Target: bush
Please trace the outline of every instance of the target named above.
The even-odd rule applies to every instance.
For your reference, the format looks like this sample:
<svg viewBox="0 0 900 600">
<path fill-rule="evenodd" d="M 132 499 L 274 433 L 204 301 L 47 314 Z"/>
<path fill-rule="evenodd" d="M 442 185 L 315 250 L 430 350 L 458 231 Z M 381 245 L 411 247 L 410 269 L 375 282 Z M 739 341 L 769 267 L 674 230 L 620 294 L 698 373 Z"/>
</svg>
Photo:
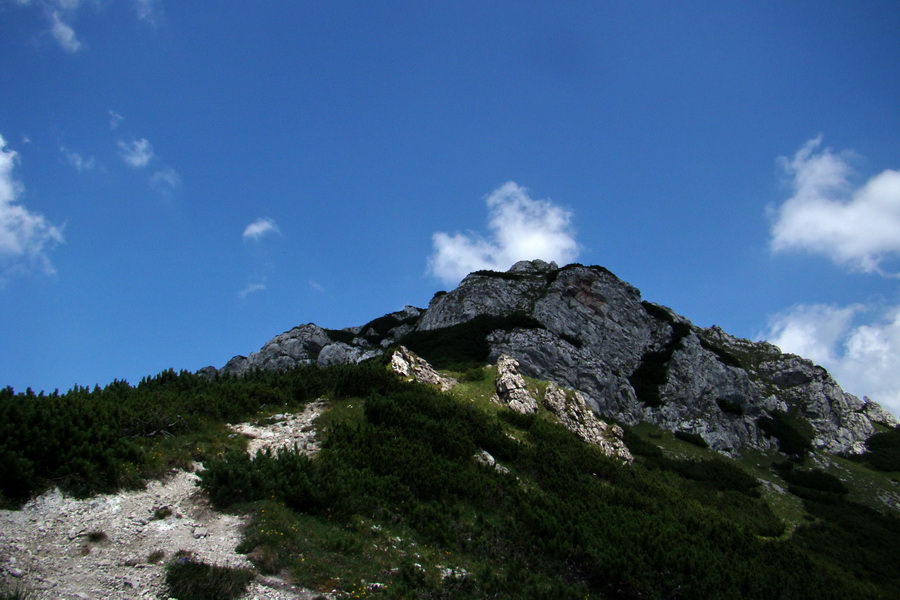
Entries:
<svg viewBox="0 0 900 600">
<path fill-rule="evenodd" d="M 716 401 L 717 406 L 724 412 L 738 416 L 742 416 L 744 413 L 743 407 L 739 403 L 723 398 L 718 398 Z"/>
<path fill-rule="evenodd" d="M 254 579 L 254 572 L 248 569 L 218 566 L 196 561 L 187 556 L 181 556 L 168 566 L 166 570 L 166 581 L 169 595 L 175 597 L 179 600 L 234 600 L 246 593 L 248 585 Z"/>
<path fill-rule="evenodd" d="M 655 408 L 662 405 L 659 388 L 666 383 L 668 376 L 668 364 L 676 350 L 682 347 L 683 340 L 690 332 L 690 327 L 683 323 L 666 321 L 671 323 L 671 336 L 666 345 L 660 350 L 652 351 L 648 350 L 643 355 L 640 362 L 635 370 L 629 377 L 629 381 L 633 388 L 638 399 L 648 405 Z M 654 307 L 658 311 L 662 310 Z"/>
<path fill-rule="evenodd" d="M 518 328 L 531 329 L 543 329 L 543 325 L 532 317 L 523 313 L 514 313 L 504 316 L 480 315 L 466 322 L 448 327 L 426 331 L 413 331 L 402 339 L 401 343 L 439 369 L 464 370 L 473 366 L 483 366 L 487 361 L 490 351 L 490 347 L 486 339 L 491 332 L 498 330 L 510 330 Z"/>
<path fill-rule="evenodd" d="M 709 446 L 705 439 L 699 434 L 693 432 L 683 431 L 676 431 L 673 435 L 677 438 L 702 448 L 708 448 Z"/>
<path fill-rule="evenodd" d="M 789 455 L 804 456 L 812 447 L 811 441 L 812 435 L 808 432 L 801 431 L 804 429 L 811 429 L 808 423 L 800 417 L 796 417 L 784 412 L 775 412 L 770 417 L 766 416 L 758 418 L 757 423 L 760 428 L 767 436 L 776 438 L 779 450 Z"/>
<path fill-rule="evenodd" d="M 782 477 L 789 482 L 805 488 L 825 492 L 836 494 L 846 494 L 850 491 L 837 477 L 821 470 L 816 469 L 807 471 L 803 470 L 791 469 L 782 472 Z"/>
<path fill-rule="evenodd" d="M 872 435 L 866 442 L 868 452 L 865 457 L 871 466 L 879 470 L 886 471 L 900 471 L 900 431 L 895 429 L 890 431 Z"/>
</svg>

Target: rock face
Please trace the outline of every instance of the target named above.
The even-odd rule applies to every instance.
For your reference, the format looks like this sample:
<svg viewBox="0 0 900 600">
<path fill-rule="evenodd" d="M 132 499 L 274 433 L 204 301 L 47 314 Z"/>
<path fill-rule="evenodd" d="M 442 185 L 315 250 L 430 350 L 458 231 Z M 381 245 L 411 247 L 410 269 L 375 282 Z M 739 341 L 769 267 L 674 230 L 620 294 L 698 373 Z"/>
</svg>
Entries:
<svg viewBox="0 0 900 600">
<path fill-rule="evenodd" d="M 561 424 L 574 433 L 586 443 L 599 446 L 605 454 L 629 463 L 633 461 L 633 457 L 622 439 L 624 434 L 622 428 L 616 425 L 611 425 L 599 419 L 596 415 L 588 406 L 582 394 L 576 391 L 570 394 L 564 389 L 550 381 L 543 400 L 546 407 L 557 416 Z"/>
<path fill-rule="evenodd" d="M 454 291 L 436 294 L 426 310 L 410 307 L 338 333 L 307 324 L 275 337 L 257 353 L 232 359 L 221 372 L 240 374 L 252 368 L 285 368 L 302 363 L 360 362 L 415 336 L 434 336 L 472 322 L 516 316 L 515 324 L 491 330 L 482 340 L 488 350 L 487 362 L 495 363 L 506 357 L 517 362 L 517 372 L 579 391 L 585 404 L 598 416 L 627 424 L 649 422 L 666 429 L 698 434 L 714 449 L 731 455 L 748 448 L 773 449 L 780 446 L 775 422 L 808 439 L 812 448 L 831 453 L 864 453 L 866 439 L 875 432 L 874 424 L 896 425 L 896 420 L 876 403 L 845 393 L 825 370 L 800 357 L 783 353 L 771 344 L 738 339 L 716 327 L 701 329 L 664 306 L 643 301 L 638 290 L 601 267 L 522 261 L 505 273 L 485 271 L 469 274 Z M 515 379 L 509 378 L 501 384 L 512 405 L 527 412 L 536 410 L 536 400 L 523 397 Z"/>
<path fill-rule="evenodd" d="M 503 354 L 497 361 L 496 395 L 497 401 L 508 406 L 513 410 L 522 414 L 532 414 L 537 412 L 538 408 L 536 401 L 528 390 L 526 382 L 518 370 L 519 365 L 517 361 Z"/>
<path fill-rule="evenodd" d="M 400 376 L 412 379 L 420 383 L 438 385 L 442 391 L 446 391 L 450 389 L 457 383 L 454 379 L 440 375 L 428 362 L 419 357 L 401 345 L 392 355 L 391 360 L 391 369 Z"/>
</svg>

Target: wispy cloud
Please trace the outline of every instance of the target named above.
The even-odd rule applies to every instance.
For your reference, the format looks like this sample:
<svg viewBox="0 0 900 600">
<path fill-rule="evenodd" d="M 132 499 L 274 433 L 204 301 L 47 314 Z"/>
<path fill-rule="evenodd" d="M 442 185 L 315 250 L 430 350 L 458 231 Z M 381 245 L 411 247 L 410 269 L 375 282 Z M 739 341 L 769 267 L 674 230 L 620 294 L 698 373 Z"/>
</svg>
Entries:
<svg viewBox="0 0 900 600">
<path fill-rule="evenodd" d="M 275 221 L 269 218 L 259 218 L 246 226 L 242 235 L 243 241 L 257 241 L 267 235 L 281 233 Z"/>
<path fill-rule="evenodd" d="M 325 290 L 324 286 L 323 286 L 319 283 L 313 280 L 310 280 L 309 283 L 310 287 L 315 291 L 321 293 L 323 293 Z"/>
<path fill-rule="evenodd" d="M 486 197 L 488 212 L 488 228 L 492 232 L 488 240 L 474 233 L 464 234 L 458 233 L 451 235 L 440 231 L 433 235 L 434 252 L 429 260 L 429 272 L 449 284 L 456 283 L 470 272 L 482 269 L 505 270 L 519 260 L 541 259 L 565 264 L 576 259 L 580 251 L 571 223 L 572 213 L 547 200 L 531 199 L 526 189 L 513 182 L 508 182 Z"/>
<path fill-rule="evenodd" d="M 51 26 L 50 33 L 60 46 L 64 50 L 71 53 L 76 53 L 82 48 L 82 44 L 77 38 L 77 36 L 72 26 L 64 21 L 60 11 L 53 10 L 48 12 L 48 16 Z"/>
<path fill-rule="evenodd" d="M 18 161 L 17 152 L 7 148 L 5 139 L 0 135 L 0 257 L 4 272 L 32 265 L 36 265 L 48 273 L 53 273 L 54 269 L 46 253 L 53 245 L 64 242 L 61 229 L 51 224 L 44 216 L 30 211 L 17 202 L 24 186 L 13 177 L 13 170 Z"/>
<path fill-rule="evenodd" d="M 152 185 L 158 188 L 167 189 L 173 189 L 178 188 L 181 184 L 181 177 L 172 167 L 167 167 L 153 173 L 150 179 Z"/>
<path fill-rule="evenodd" d="M 60 151 L 66 159 L 68 163 L 78 171 L 81 172 L 94 169 L 96 166 L 96 159 L 92 156 L 85 157 L 79 153 L 60 145 Z"/>
<path fill-rule="evenodd" d="M 157 0 L 134 0 L 134 7 L 138 18 L 152 25 L 156 25 L 158 22 L 160 11 L 161 11 L 160 4 Z"/>
<path fill-rule="evenodd" d="M 152 146 L 148 140 L 143 138 L 129 142 L 118 141 L 117 145 L 119 147 L 122 159 L 127 165 L 133 168 L 142 168 L 148 165 L 150 161 L 154 158 L 154 154 Z"/>
<path fill-rule="evenodd" d="M 42 32 L 42 35 L 49 34 L 64 51 L 74 54 L 83 49 L 84 45 L 78 36 L 72 24 L 80 12 L 83 5 L 87 4 L 96 11 L 105 9 L 109 3 L 102 0 L 94 0 L 90 2 L 84 2 L 80 0 L 11 0 L 14 4 L 24 8 L 32 8 L 42 13 L 49 26 L 49 30 Z M 161 0 L 131 0 L 137 18 L 144 23 L 154 27 L 159 25 L 163 15 Z M 5 0 L 0 0 L 1 5 Z"/>
<path fill-rule="evenodd" d="M 252 283 L 250 284 L 238 293 L 240 298 L 245 298 L 246 296 L 255 292 L 264 291 L 266 287 L 265 283 L 258 282 L 256 283 Z"/>
<path fill-rule="evenodd" d="M 900 306 L 855 304 L 847 306 L 815 304 L 797 306 L 771 317 L 768 329 L 757 336 L 761 339 L 767 339 L 785 351 L 806 357 L 827 368 L 847 392 L 868 396 L 896 414 L 900 414 L 900 343 Z"/>
<path fill-rule="evenodd" d="M 108 110 L 109 120 L 109 125 L 111 129 L 116 129 L 126 118 L 111 109 Z"/>
<path fill-rule="evenodd" d="M 822 135 L 809 141 L 791 158 L 782 157 L 781 162 L 785 170 L 792 178 L 794 194 L 775 211 L 771 231 L 771 247 L 774 252 L 800 250 L 825 256 L 840 265 L 858 271 L 887 275 L 882 266 L 885 261 L 900 257 L 900 171 L 886 170 L 859 186 L 853 186 L 849 181 L 852 169 L 847 159 L 848 153 L 835 154 L 828 148 L 822 148 Z"/>
</svg>

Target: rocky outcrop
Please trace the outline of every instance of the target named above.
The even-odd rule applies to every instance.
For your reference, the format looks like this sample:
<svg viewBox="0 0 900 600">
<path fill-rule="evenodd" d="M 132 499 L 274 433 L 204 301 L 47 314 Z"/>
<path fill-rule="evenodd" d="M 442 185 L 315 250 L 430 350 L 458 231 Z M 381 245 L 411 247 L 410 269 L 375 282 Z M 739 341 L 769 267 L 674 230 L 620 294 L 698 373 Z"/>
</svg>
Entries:
<svg viewBox="0 0 900 600">
<path fill-rule="evenodd" d="M 327 366 L 337 364 L 354 364 L 362 362 L 381 355 L 383 351 L 375 349 L 356 346 L 341 342 L 335 342 L 327 345 L 322 348 L 319 353 L 316 362 L 320 366 Z"/>
<path fill-rule="evenodd" d="M 623 440 L 624 431 L 617 425 L 611 425 L 599 419 L 594 412 L 590 409 L 581 393 L 576 391 L 570 393 L 554 383 L 550 382 L 546 390 L 543 401 L 545 406 L 556 415 L 562 425 L 574 433 L 586 443 L 599 446 L 603 453 L 628 463 L 634 460 Z"/>
<path fill-rule="evenodd" d="M 467 276 L 457 289 L 433 299 L 419 326 L 426 329 L 462 323 L 480 314 L 500 315 L 519 313 L 535 319 L 541 327 L 496 330 L 488 336 L 491 362 L 505 355 L 517 359 L 521 373 L 580 391 L 586 402 L 598 415 L 628 424 L 650 422 L 669 430 L 696 433 L 716 450 L 733 455 L 746 448 L 776 449 L 779 441 L 761 429 L 760 421 L 785 413 L 808 431 L 813 447 L 831 453 L 862 452 L 865 439 L 874 433 L 873 419 L 885 419 L 883 408 L 843 392 L 826 371 L 766 343 L 736 339 L 717 328 L 701 329 L 664 306 L 642 301 L 639 291 L 603 268 L 571 265 L 562 268 L 540 261 L 519 263 L 506 273 L 479 272 Z"/>
<path fill-rule="evenodd" d="M 291 368 L 300 364 L 309 364 L 315 362 L 323 348 L 332 343 L 331 339 L 323 329 L 312 323 L 299 326 L 277 336 L 265 344 L 258 352 L 252 353 L 248 357 L 240 356 L 233 357 L 222 369 L 220 373 L 225 374 L 241 375 L 254 368 L 262 369 L 283 370 Z"/>
<path fill-rule="evenodd" d="M 779 441 L 765 425 L 773 419 L 795 426 L 814 448 L 828 453 L 856 453 L 865 451 L 865 440 L 875 432 L 875 423 L 892 426 L 898 422 L 877 403 L 845 393 L 825 370 L 800 357 L 785 354 L 771 344 L 734 338 L 717 327 L 701 329 L 666 307 L 641 300 L 640 292 L 602 267 L 522 261 L 506 272 L 478 271 L 467 276 L 454 291 L 436 294 L 425 311 L 411 306 L 342 332 L 325 331 L 311 324 L 294 329 L 271 340 L 258 353 L 233 358 L 221 371 L 240 374 L 252 368 L 285 368 L 302 363 L 330 364 L 360 362 L 416 336 L 439 336 L 444 328 L 461 327 L 480 316 L 479 327 L 495 322 L 497 328 L 478 339 L 488 349 L 487 362 L 495 363 L 506 357 L 517 362 L 516 372 L 578 391 L 587 406 L 600 417 L 627 424 L 649 422 L 669 430 L 697 434 L 716 451 L 734 455 L 748 448 L 767 450 L 779 448 Z M 537 404 L 514 377 L 499 382 L 498 395 L 517 410 L 535 412 Z"/>
<path fill-rule="evenodd" d="M 538 409 L 537 402 L 527 388 L 527 384 L 518 370 L 519 365 L 516 360 L 504 355 L 497 360 L 496 398 L 498 402 L 521 414 L 529 414 L 536 413 Z"/>
<path fill-rule="evenodd" d="M 444 392 L 450 389 L 458 382 L 452 378 L 443 376 L 434 369 L 429 363 L 406 348 L 402 346 L 391 355 L 391 369 L 402 377 L 411 379 L 421 383 L 436 385 Z"/>
</svg>

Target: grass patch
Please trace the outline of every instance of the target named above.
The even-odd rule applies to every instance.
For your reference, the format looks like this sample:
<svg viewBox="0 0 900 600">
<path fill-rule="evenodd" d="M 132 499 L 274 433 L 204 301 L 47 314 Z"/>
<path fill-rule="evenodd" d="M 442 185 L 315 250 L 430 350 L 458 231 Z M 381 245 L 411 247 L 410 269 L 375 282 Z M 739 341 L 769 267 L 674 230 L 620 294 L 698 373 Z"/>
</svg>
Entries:
<svg viewBox="0 0 900 600">
<path fill-rule="evenodd" d="M 362 423 L 364 419 L 364 411 L 365 399 L 358 397 L 352 397 L 329 402 L 326 407 L 313 424 L 316 431 L 317 436 L 321 438 L 337 423 L 352 426 Z"/>
<path fill-rule="evenodd" d="M 181 556 L 166 567 L 166 583 L 169 595 L 175 597 L 179 600 L 234 600 L 246 593 L 248 586 L 254 577 L 253 571 L 249 569 L 220 566 L 197 561 L 188 556 Z"/>
<path fill-rule="evenodd" d="M 14 589 L 6 591 L 0 591 L 0 600 L 36 600 L 38 596 L 32 591 L 22 587 L 17 583 Z"/>
</svg>

